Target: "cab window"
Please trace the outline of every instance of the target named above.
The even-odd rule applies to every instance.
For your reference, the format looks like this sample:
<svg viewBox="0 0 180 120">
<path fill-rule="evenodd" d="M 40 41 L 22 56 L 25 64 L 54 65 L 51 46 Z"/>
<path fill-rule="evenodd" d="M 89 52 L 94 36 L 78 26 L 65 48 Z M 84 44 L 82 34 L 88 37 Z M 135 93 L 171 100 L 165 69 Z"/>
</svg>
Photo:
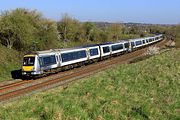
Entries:
<svg viewBox="0 0 180 120">
<path fill-rule="evenodd" d="M 23 64 L 23 66 L 33 66 L 35 61 L 35 57 L 24 57 Z"/>
</svg>

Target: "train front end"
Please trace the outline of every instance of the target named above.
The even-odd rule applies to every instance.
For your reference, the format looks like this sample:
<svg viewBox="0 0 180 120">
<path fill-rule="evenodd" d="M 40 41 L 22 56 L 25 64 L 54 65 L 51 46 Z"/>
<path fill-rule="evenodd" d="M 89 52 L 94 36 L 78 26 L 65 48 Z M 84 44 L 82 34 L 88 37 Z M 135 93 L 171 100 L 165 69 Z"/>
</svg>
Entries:
<svg viewBox="0 0 180 120">
<path fill-rule="evenodd" d="M 32 55 L 34 54 L 30 55 L 25 55 L 23 59 L 22 74 L 24 76 L 29 76 L 27 77 L 35 76 L 40 74 L 40 69 L 38 68 L 40 68 L 38 60 L 38 56 L 36 55 Z"/>
</svg>

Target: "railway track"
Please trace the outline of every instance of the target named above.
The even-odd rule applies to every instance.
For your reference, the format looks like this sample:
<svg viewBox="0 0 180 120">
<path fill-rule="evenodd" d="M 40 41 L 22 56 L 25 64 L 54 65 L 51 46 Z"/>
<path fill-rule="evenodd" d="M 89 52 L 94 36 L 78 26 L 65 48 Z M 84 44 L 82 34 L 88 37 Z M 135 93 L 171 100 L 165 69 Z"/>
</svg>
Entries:
<svg viewBox="0 0 180 120">
<path fill-rule="evenodd" d="M 17 82 L 1 86 L 0 87 L 0 102 L 2 103 L 7 101 L 8 100 L 12 100 L 23 95 L 26 95 L 31 94 L 37 91 L 41 91 L 55 87 L 66 84 L 78 79 L 92 74 L 112 66 L 118 64 L 123 63 L 127 63 L 139 57 L 144 56 L 144 52 L 149 48 L 146 47 L 133 52 L 128 54 L 126 54 L 116 57 L 103 61 L 92 64 L 79 68 L 75 68 L 75 69 L 64 72 L 61 72 L 56 75 L 52 75 L 45 78 L 41 78 L 36 80 L 22 81 Z M 161 47 L 165 45 L 166 41 L 165 40 L 154 44 L 158 47 Z"/>
<path fill-rule="evenodd" d="M 24 81 L 17 81 L 19 82 L 15 82 L 8 84 L 2 85 L 0 86 L 0 90 L 3 89 L 5 89 L 12 86 L 17 85 L 22 83 Z"/>
<path fill-rule="evenodd" d="M 8 85 L 0 86 L 0 95 L 1 95 L 8 92 L 8 91 L 15 90 L 15 89 L 20 87 L 28 83 L 34 82 L 31 80 L 23 80 L 25 81 L 20 81 L 9 84 Z"/>
</svg>

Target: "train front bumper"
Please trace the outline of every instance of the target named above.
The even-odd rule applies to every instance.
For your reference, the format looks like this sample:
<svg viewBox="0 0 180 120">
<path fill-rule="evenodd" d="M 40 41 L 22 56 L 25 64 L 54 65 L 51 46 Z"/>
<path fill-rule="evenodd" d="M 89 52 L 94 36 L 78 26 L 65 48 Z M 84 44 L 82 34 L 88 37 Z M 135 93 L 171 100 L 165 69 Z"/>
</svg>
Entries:
<svg viewBox="0 0 180 120">
<path fill-rule="evenodd" d="M 22 71 L 22 75 L 25 76 L 34 76 L 43 74 L 43 72 L 39 71 Z"/>
<path fill-rule="evenodd" d="M 26 72 L 28 71 L 22 71 L 22 75 L 27 76 L 32 76 L 37 75 L 37 73 L 33 71 L 29 72 L 30 71 Z"/>
</svg>

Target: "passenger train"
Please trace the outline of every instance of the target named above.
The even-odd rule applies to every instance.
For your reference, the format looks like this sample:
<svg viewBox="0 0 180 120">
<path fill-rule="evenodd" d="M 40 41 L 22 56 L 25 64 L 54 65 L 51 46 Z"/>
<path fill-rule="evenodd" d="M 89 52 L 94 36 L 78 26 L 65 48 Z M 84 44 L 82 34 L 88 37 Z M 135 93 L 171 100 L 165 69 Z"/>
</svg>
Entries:
<svg viewBox="0 0 180 120">
<path fill-rule="evenodd" d="M 152 37 L 148 37 L 135 39 L 126 40 L 115 42 L 109 42 L 100 44 L 84 46 L 80 47 L 64 49 L 53 49 L 45 51 L 39 51 L 25 55 L 23 59 L 22 74 L 23 76 L 27 76 L 30 77 L 42 75 L 48 73 L 57 72 L 80 66 L 105 59 L 106 59 L 112 56 L 122 54 L 127 52 L 131 52 L 135 50 L 146 46 L 162 40 L 163 39 L 163 35 L 159 34 L 161 35 L 156 35 Z"/>
</svg>

